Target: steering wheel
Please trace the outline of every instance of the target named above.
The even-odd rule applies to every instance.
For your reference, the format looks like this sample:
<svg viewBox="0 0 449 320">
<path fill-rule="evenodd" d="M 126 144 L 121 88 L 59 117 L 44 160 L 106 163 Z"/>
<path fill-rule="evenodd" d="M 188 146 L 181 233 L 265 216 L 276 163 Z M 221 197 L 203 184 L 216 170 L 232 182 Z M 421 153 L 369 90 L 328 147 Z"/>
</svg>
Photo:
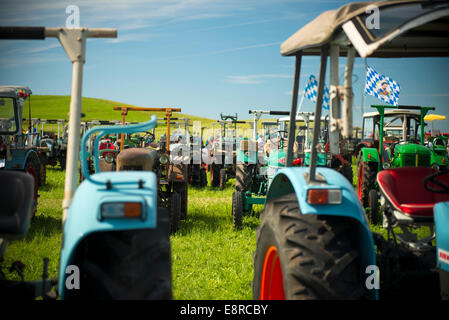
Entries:
<svg viewBox="0 0 449 320">
<path fill-rule="evenodd" d="M 156 140 L 155 136 L 152 132 L 148 131 L 146 131 L 144 137 L 143 137 L 145 141 L 147 141 L 147 137 L 149 137 L 150 141 L 148 142 L 152 142 Z"/>
<path fill-rule="evenodd" d="M 436 178 L 440 176 L 449 174 L 449 171 L 445 170 L 446 171 L 440 171 L 433 174 L 425 178 L 423 182 L 424 184 L 425 189 L 431 192 L 440 193 L 444 194 L 449 193 L 449 185 L 437 180 Z M 429 186 L 430 182 L 439 187 L 437 188 Z"/>
<path fill-rule="evenodd" d="M 280 140 L 283 141 L 287 140 L 288 139 L 283 136 L 285 135 L 279 135 Z M 280 130 L 276 132 L 279 134 L 280 133 L 287 133 L 287 131 L 285 130 Z"/>
</svg>

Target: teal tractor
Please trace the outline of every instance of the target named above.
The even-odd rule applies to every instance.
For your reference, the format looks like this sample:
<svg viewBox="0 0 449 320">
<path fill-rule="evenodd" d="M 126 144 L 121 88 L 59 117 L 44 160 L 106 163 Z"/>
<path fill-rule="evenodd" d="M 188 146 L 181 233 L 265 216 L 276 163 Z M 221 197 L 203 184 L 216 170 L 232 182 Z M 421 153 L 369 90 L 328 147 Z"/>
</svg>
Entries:
<svg viewBox="0 0 449 320">
<path fill-rule="evenodd" d="M 365 27 L 372 17 L 369 13 L 371 3 L 349 3 L 337 9 L 324 12 L 310 22 L 281 44 L 281 55 L 295 57 L 295 66 L 286 167 L 279 170 L 274 177 L 268 189 L 264 206 L 256 233 L 256 250 L 254 256 L 254 276 L 252 284 L 253 299 L 312 299 L 316 300 L 333 299 L 376 299 L 389 297 L 418 299 L 430 297 L 434 288 L 432 279 L 419 279 L 422 286 L 416 286 L 420 274 L 432 274 L 429 269 L 424 270 L 420 266 L 428 266 L 417 252 L 392 238 L 388 239 L 372 230 L 364 210 L 351 183 L 340 173 L 330 168 L 316 166 L 317 151 L 320 135 L 320 121 L 314 125 L 310 165 L 306 167 L 293 167 L 293 148 L 295 125 L 302 60 L 303 56 L 320 56 L 320 61 L 315 116 L 318 120 L 321 116 L 326 74 L 329 69 L 330 105 L 330 135 L 341 136 L 343 144 L 352 140 L 353 84 L 352 72 L 356 55 L 362 58 L 415 57 L 449 57 L 447 46 L 449 35 L 444 31 L 448 26 L 449 6 L 446 2 L 430 3 L 426 1 L 403 0 L 376 2 L 379 17 L 390 17 L 388 25 L 382 24 L 382 30 Z M 396 181 L 396 186 L 406 185 L 415 177 L 405 174 L 400 176 L 401 182 Z M 339 57 L 344 57 L 345 66 L 343 83 L 340 83 Z M 389 168 L 387 173 L 415 169 L 427 174 L 422 167 L 408 168 Z M 338 143 L 329 145 L 331 153 L 336 155 L 339 151 Z M 448 226 L 435 219 L 436 229 L 442 228 L 447 232 Z M 397 282 L 408 286 L 397 286 L 398 292 L 392 292 Z M 423 210 L 422 206 L 416 206 L 415 211 Z M 435 255 L 431 262 L 436 266 Z M 403 202 L 404 210 L 409 207 Z M 443 209 L 443 216 L 449 213 Z"/>
<path fill-rule="evenodd" d="M 45 177 L 43 173 L 45 168 L 38 153 L 37 143 L 34 143 L 37 138 L 35 134 L 31 132 L 31 124 L 27 134 L 22 128 L 24 124 L 23 119 L 25 101 L 30 99 L 31 91 L 28 87 L 20 86 L 0 86 L 0 170 L 10 170 L 26 172 L 33 177 L 33 217 L 37 210 L 38 196 L 38 188 L 45 183 Z M 29 117 L 28 121 L 31 121 L 31 117 Z"/>
<path fill-rule="evenodd" d="M 0 281 L 1 294 L 15 286 L 18 298 L 41 296 L 48 297 L 52 287 L 56 282 L 60 299 L 170 299 L 172 295 L 171 272 L 171 251 L 168 232 L 168 212 L 158 206 L 158 179 L 155 173 L 150 171 L 127 171 L 101 172 L 98 165 L 99 153 L 99 141 L 103 136 L 118 133 L 129 134 L 151 130 L 158 123 L 155 115 L 147 122 L 126 126 L 106 126 L 94 127 L 85 133 L 80 146 L 81 106 L 83 65 L 86 59 L 86 38 L 117 38 L 117 30 L 113 29 L 22 27 L 0 27 L 0 39 L 44 39 L 50 37 L 58 38 L 73 63 L 73 81 L 68 130 L 67 163 L 65 174 L 65 188 L 62 212 L 63 238 L 59 263 L 59 276 L 57 280 L 49 280 L 47 269 L 48 262 L 44 263 L 43 280 L 35 282 L 19 281 Z M 1 199 L 7 204 L 0 209 L 0 237 L 10 240 L 24 236 L 30 221 L 31 203 L 29 196 L 32 192 L 30 185 L 32 178 L 20 171 L 11 177 L 12 171 L 0 172 L 2 180 L 9 181 L 12 188 L 8 193 L 2 189 Z M 92 151 L 96 174 L 90 175 L 87 163 L 87 146 L 90 136 L 95 136 Z M 2 122 L 5 132 L 12 133 L 11 120 L 19 118 L 15 112 L 8 110 L 7 123 Z M 84 180 L 78 187 L 77 182 L 79 155 L 81 159 Z M 147 161 L 147 167 L 156 164 Z M 21 270 L 19 265 L 10 268 Z M 4 251 L 3 240 L 0 253 Z"/>
<path fill-rule="evenodd" d="M 368 209 L 368 215 L 371 222 L 375 224 L 379 222 L 378 205 L 378 199 L 376 179 L 377 173 L 384 169 L 403 167 L 416 167 L 420 166 L 427 167 L 431 167 L 431 152 L 424 144 L 424 118 L 429 110 L 434 110 L 434 107 L 403 106 L 399 105 L 398 107 L 381 105 L 373 105 L 377 112 L 366 113 L 363 117 L 363 139 L 357 147 L 358 153 L 357 163 L 358 181 L 358 196 L 363 206 Z"/>
<path fill-rule="evenodd" d="M 244 215 L 253 213 L 253 205 L 263 205 L 265 201 L 265 197 L 269 182 L 270 172 L 274 172 L 275 169 L 285 165 L 284 139 L 281 138 L 279 150 L 274 148 L 271 149 L 269 158 L 266 158 L 265 151 L 259 149 L 257 129 L 258 125 L 258 121 L 263 114 L 272 115 L 288 115 L 290 112 L 278 111 L 249 110 L 249 113 L 254 115 L 252 139 L 246 137 L 238 140 L 237 144 L 236 165 L 236 181 L 235 190 L 232 196 L 232 203 L 233 225 L 235 229 L 239 229 L 242 225 L 242 219 Z"/>
</svg>

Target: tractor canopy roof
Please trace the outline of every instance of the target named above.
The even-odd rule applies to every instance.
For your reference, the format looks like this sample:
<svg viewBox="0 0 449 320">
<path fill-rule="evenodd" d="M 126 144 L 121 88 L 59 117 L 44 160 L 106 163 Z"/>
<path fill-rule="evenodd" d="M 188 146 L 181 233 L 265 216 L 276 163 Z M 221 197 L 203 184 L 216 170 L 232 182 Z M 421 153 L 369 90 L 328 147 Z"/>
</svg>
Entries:
<svg viewBox="0 0 449 320">
<path fill-rule="evenodd" d="M 394 57 L 449 56 L 449 1 L 403 0 L 391 0 L 393 1 L 359 2 L 346 4 L 338 9 L 324 12 L 315 19 L 303 27 L 281 44 L 281 55 L 288 56 L 299 54 L 306 55 L 320 55 L 320 47 L 336 40 L 342 44 L 340 55 L 346 55 L 348 43 L 348 37 L 361 57 L 371 56 L 376 57 Z M 372 26 L 373 16 L 378 8 L 379 26 Z"/>
<path fill-rule="evenodd" d="M 17 96 L 18 91 L 21 91 L 27 94 L 28 95 L 32 93 L 31 89 L 29 87 L 25 86 L 12 86 L 7 85 L 9 86 L 0 86 L 0 97 L 5 97 L 16 98 Z"/>
<path fill-rule="evenodd" d="M 411 110 L 397 109 L 389 109 L 384 111 L 384 115 L 386 116 L 399 115 L 408 115 L 419 118 L 421 113 L 418 111 Z M 379 116 L 379 112 L 375 111 L 376 112 L 368 112 L 363 114 L 363 118 L 378 116 Z"/>
</svg>

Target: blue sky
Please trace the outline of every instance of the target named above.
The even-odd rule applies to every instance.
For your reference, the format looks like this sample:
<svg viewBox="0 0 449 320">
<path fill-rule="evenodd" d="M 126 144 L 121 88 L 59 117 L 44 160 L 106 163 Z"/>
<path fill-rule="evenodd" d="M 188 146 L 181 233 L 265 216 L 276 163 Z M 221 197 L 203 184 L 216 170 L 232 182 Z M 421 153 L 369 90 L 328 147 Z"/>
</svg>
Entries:
<svg viewBox="0 0 449 320">
<path fill-rule="evenodd" d="M 280 56 L 279 45 L 300 28 L 325 10 L 336 9 L 348 1 L 254 0 L 153 0 L 102 1 L 0 0 L 0 25 L 38 25 L 52 27 L 64 25 L 67 18 L 65 10 L 68 5 L 78 5 L 81 25 L 89 27 L 112 27 L 118 29 L 118 39 L 88 40 L 83 90 L 83 96 L 108 99 L 140 106 L 180 106 L 185 113 L 218 119 L 220 113 L 238 113 L 239 118 L 249 118 L 249 108 L 283 110 L 290 109 L 294 58 Z M 35 94 L 70 95 L 71 81 L 71 64 L 56 39 L 47 39 L 43 41 L 4 41 L 0 43 L 0 84 L 21 84 L 30 86 Z M 368 58 L 367 63 L 377 71 L 395 80 L 401 85 L 400 104 L 431 105 L 437 108 L 435 113 L 447 115 L 448 120 L 435 122 L 435 126 L 449 133 L 449 59 L 395 59 L 391 60 Z M 354 73 L 354 122 L 360 124 L 362 95 L 365 76 L 364 61 L 359 58 L 356 62 Z M 310 74 L 318 75 L 318 57 L 305 57 L 303 63 L 300 91 L 304 88 Z M 364 111 L 371 104 L 381 103 L 376 98 L 366 97 Z M 305 98 L 303 111 L 313 111 L 313 104 Z"/>
</svg>

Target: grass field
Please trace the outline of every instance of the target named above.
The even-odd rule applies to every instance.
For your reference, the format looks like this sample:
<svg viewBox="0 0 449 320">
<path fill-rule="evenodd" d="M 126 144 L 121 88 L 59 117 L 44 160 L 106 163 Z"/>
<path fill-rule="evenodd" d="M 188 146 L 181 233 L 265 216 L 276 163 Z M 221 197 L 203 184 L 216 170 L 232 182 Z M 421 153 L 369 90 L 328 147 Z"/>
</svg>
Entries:
<svg viewBox="0 0 449 320">
<path fill-rule="evenodd" d="M 242 230 L 234 231 L 232 225 L 231 200 L 236 180 L 231 179 L 223 191 L 209 187 L 202 189 L 189 186 L 188 218 L 181 222 L 180 229 L 176 234 L 171 236 L 172 255 L 173 293 L 175 299 L 197 300 L 208 299 L 230 300 L 235 299 L 252 299 L 251 284 L 253 276 L 253 253 L 256 247 L 255 231 L 259 222 L 258 216 L 244 216 Z M 62 227 L 61 223 L 64 173 L 58 168 L 47 167 L 47 184 L 41 188 L 37 214 L 25 239 L 9 243 L 6 253 L 4 267 L 19 259 L 26 264 L 25 275 L 26 280 L 39 279 L 42 275 L 42 262 L 44 257 L 50 258 L 49 273 L 52 277 L 58 277 L 59 254 L 62 236 Z M 385 230 L 377 225 L 374 230 L 385 234 Z M 420 231 L 420 236 L 427 235 L 424 229 Z M 8 278 L 19 279 L 14 273 Z M 262 206 L 255 206 L 257 212 L 261 210 Z"/>
<path fill-rule="evenodd" d="M 246 216 L 243 220 L 243 229 L 234 232 L 232 225 L 231 200 L 236 180 L 230 180 L 223 191 L 209 187 L 202 189 L 189 187 L 188 218 L 181 222 L 180 229 L 176 234 L 171 236 L 172 255 L 173 291 L 174 298 L 190 300 L 213 299 L 227 300 L 252 298 L 251 283 L 253 276 L 253 253 L 256 247 L 256 239 L 255 232 L 260 219 L 256 216 Z M 37 213 L 25 239 L 10 243 L 6 251 L 4 266 L 9 266 L 14 260 L 20 260 L 26 264 L 25 275 L 26 280 L 40 279 L 42 275 L 43 258 L 50 258 L 49 271 L 50 277 L 57 277 L 62 236 L 62 205 L 64 182 L 64 172 L 57 167 L 47 167 L 47 184 L 39 189 L 40 196 Z M 57 119 L 66 118 L 69 106 L 69 96 L 32 96 L 32 116 L 44 119 Z M 122 104 L 101 99 L 83 98 L 83 110 L 86 114 L 86 119 L 117 120 L 121 117 L 119 112 L 111 110 L 113 106 Z M 146 121 L 149 117 L 149 113 L 130 112 L 127 121 Z M 189 116 L 193 120 L 199 120 L 205 123 L 210 123 L 214 120 Z M 386 234 L 382 227 L 373 227 L 374 230 Z M 20 279 L 16 274 L 8 274 L 9 279 Z M 261 210 L 262 206 L 255 206 L 256 212 Z M 356 185 L 356 176 L 352 184 Z M 352 170 L 356 173 L 355 164 Z M 26 106 L 23 113 L 27 113 Z"/>
<path fill-rule="evenodd" d="M 243 229 L 238 232 L 234 231 L 232 226 L 231 199 L 234 186 L 234 180 L 230 180 L 224 192 L 208 187 L 204 189 L 189 188 L 188 218 L 181 222 L 180 230 L 171 237 L 173 270 L 173 293 L 175 299 L 252 299 L 252 294 L 250 285 L 253 277 L 252 256 L 255 249 L 255 230 L 258 224 L 258 218 L 254 216 L 245 217 L 243 221 Z M 61 220 L 64 177 L 63 173 L 60 169 L 48 167 L 47 172 L 47 185 L 40 188 L 40 195 L 37 214 L 25 239 L 10 243 L 7 248 L 4 265 L 6 266 L 19 259 L 26 264 L 25 279 L 39 279 L 42 275 L 42 262 L 44 257 L 50 258 L 49 272 L 51 276 L 58 277 L 59 251 L 61 246 L 62 232 Z M 19 279 L 17 275 L 11 275 L 10 278 Z"/>
</svg>

